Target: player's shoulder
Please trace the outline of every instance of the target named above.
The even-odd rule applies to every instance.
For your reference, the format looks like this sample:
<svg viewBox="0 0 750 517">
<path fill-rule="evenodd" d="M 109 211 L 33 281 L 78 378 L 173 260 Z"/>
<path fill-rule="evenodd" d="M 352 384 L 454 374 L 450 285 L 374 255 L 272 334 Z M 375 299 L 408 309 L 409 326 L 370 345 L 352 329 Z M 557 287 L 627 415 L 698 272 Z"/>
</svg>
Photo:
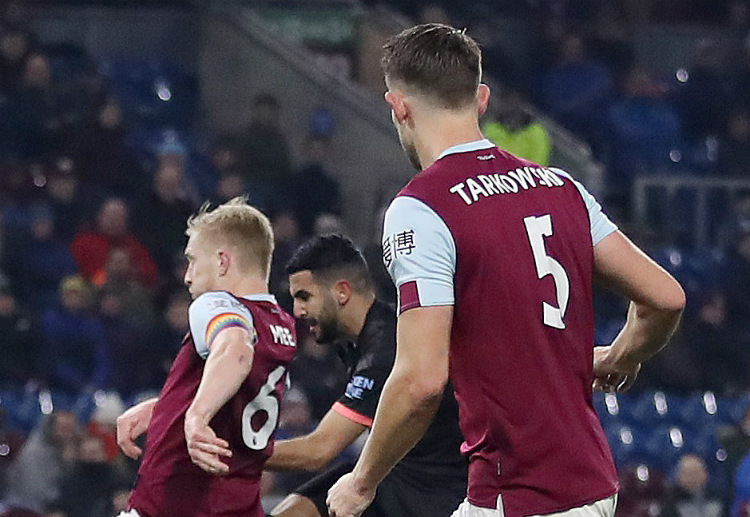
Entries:
<svg viewBox="0 0 750 517">
<path fill-rule="evenodd" d="M 226 291 L 209 291 L 198 296 L 191 304 L 189 308 L 189 314 L 191 317 L 220 312 L 241 312 L 243 313 L 250 312 L 249 308 L 238 298 Z"/>
</svg>

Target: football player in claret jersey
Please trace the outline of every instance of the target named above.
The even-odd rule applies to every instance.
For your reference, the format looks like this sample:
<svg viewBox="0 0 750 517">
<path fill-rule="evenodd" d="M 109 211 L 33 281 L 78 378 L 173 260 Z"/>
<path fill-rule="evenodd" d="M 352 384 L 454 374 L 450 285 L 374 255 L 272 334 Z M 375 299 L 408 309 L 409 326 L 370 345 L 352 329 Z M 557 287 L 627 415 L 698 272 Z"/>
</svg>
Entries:
<svg viewBox="0 0 750 517">
<path fill-rule="evenodd" d="M 319 470 L 330 462 L 370 427 L 384 383 L 393 365 L 395 355 L 396 325 L 395 308 L 377 299 L 367 264 L 361 253 L 349 239 L 336 235 L 311 238 L 297 250 L 287 266 L 295 317 L 309 326 L 317 342 L 336 347 L 349 371 L 349 381 L 346 391 L 331 408 L 312 433 L 294 439 L 278 441 L 265 468 L 273 470 Z M 445 393 L 435 418 L 419 444 L 402 459 L 380 485 L 377 496 L 364 515 L 368 517 L 447 517 L 462 501 L 466 488 L 467 465 L 459 450 L 462 438 L 458 425 L 457 405 L 450 386 Z M 275 517 L 320 517 L 328 515 L 325 502 L 328 490 L 339 477 L 351 470 L 353 464 L 337 464 L 295 490 L 270 513 Z"/>
<path fill-rule="evenodd" d="M 383 257 L 400 295 L 396 362 L 380 399 L 372 431 L 355 468 L 332 487 L 327 500 L 332 517 L 357 516 L 374 496 L 378 483 L 419 438 L 432 417 L 449 374 L 455 388 L 469 469 L 467 499 L 456 509 L 456 516 L 613 516 L 618 485 L 612 457 L 592 403 L 592 388 L 625 389 L 634 379 L 642 363 L 663 347 L 676 328 L 685 302 L 683 290 L 672 277 L 642 253 L 607 218 L 594 198 L 565 172 L 514 157 L 483 138 L 477 121 L 489 103 L 490 89 L 481 83 L 481 52 L 465 32 L 440 24 L 425 24 L 405 30 L 385 44 L 383 64 L 388 91 L 386 96 L 403 148 L 419 172 L 393 200 L 384 222 Z M 596 278 L 632 300 L 625 325 L 610 346 L 595 348 L 591 281 Z"/>
<path fill-rule="evenodd" d="M 296 347 L 293 318 L 282 310 L 266 289 L 273 246 L 273 235 L 268 218 L 241 198 L 236 198 L 210 211 L 205 207 L 188 221 L 186 255 L 188 262 L 185 281 L 194 300 L 189 309 L 190 332 L 186 335 L 158 399 L 144 401 L 125 412 L 117 421 L 118 443 L 126 455 L 136 459 L 142 452 L 133 441 L 146 430 L 147 436 L 137 481 L 130 498 L 128 516 L 155 517 L 259 517 L 264 515 L 260 503 L 259 486 L 263 465 L 271 453 L 279 414 L 279 405 L 287 378 L 287 368 L 295 353 Z"/>
</svg>

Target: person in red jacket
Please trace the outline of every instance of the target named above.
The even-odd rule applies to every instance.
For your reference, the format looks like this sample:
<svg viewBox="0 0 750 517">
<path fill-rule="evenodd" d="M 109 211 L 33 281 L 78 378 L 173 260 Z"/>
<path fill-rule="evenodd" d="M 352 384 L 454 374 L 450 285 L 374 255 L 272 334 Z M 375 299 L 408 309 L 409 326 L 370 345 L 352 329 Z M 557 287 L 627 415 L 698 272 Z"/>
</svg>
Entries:
<svg viewBox="0 0 750 517">
<path fill-rule="evenodd" d="M 157 287 L 158 277 L 157 266 L 146 248 L 129 230 L 129 208 L 121 198 L 108 198 L 102 205 L 97 216 L 95 230 L 82 231 L 77 234 L 71 244 L 71 251 L 82 275 L 91 280 L 105 267 L 111 248 L 125 248 L 129 252 L 136 274 L 136 279 L 146 287 L 153 288 Z"/>
</svg>

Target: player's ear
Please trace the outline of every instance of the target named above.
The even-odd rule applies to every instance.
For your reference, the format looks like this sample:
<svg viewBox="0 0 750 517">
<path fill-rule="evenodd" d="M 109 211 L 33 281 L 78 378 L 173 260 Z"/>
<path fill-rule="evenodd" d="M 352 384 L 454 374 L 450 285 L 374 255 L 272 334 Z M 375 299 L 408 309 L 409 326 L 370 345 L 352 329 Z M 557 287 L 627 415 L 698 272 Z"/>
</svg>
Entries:
<svg viewBox="0 0 750 517">
<path fill-rule="evenodd" d="M 406 119 L 408 115 L 408 110 L 403 93 L 388 90 L 385 94 L 385 99 L 391 108 L 394 118 L 398 123 L 403 123 Z"/>
<path fill-rule="evenodd" d="M 351 298 L 353 293 L 352 284 L 347 280 L 342 279 L 333 284 L 333 293 L 335 301 L 341 306 L 346 305 Z"/>
<path fill-rule="evenodd" d="M 489 102 L 491 94 L 489 86 L 483 83 L 480 83 L 477 92 L 478 115 L 480 116 L 484 114 L 487 109 Z"/>
<path fill-rule="evenodd" d="M 223 250 L 218 250 L 219 270 L 219 276 L 223 276 L 227 274 L 231 261 L 231 257 L 227 252 Z"/>
</svg>

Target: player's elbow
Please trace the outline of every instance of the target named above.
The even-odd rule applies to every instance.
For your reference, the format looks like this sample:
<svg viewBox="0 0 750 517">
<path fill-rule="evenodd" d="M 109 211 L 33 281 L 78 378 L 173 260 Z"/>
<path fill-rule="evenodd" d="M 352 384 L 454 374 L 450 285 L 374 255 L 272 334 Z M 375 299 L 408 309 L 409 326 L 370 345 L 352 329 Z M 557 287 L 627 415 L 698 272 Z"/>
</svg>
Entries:
<svg viewBox="0 0 750 517">
<path fill-rule="evenodd" d="M 680 284 L 675 279 L 670 277 L 669 281 L 665 283 L 658 299 L 654 305 L 654 309 L 666 314 L 679 316 L 685 308 L 686 302 L 686 296 L 684 291 Z"/>
<path fill-rule="evenodd" d="M 409 391 L 411 399 L 415 402 L 415 406 L 419 409 L 428 409 L 436 407 L 440 402 L 447 383 L 448 377 L 446 372 L 446 375 L 436 375 L 424 376 L 421 378 L 412 379 L 409 385 Z"/>
</svg>

